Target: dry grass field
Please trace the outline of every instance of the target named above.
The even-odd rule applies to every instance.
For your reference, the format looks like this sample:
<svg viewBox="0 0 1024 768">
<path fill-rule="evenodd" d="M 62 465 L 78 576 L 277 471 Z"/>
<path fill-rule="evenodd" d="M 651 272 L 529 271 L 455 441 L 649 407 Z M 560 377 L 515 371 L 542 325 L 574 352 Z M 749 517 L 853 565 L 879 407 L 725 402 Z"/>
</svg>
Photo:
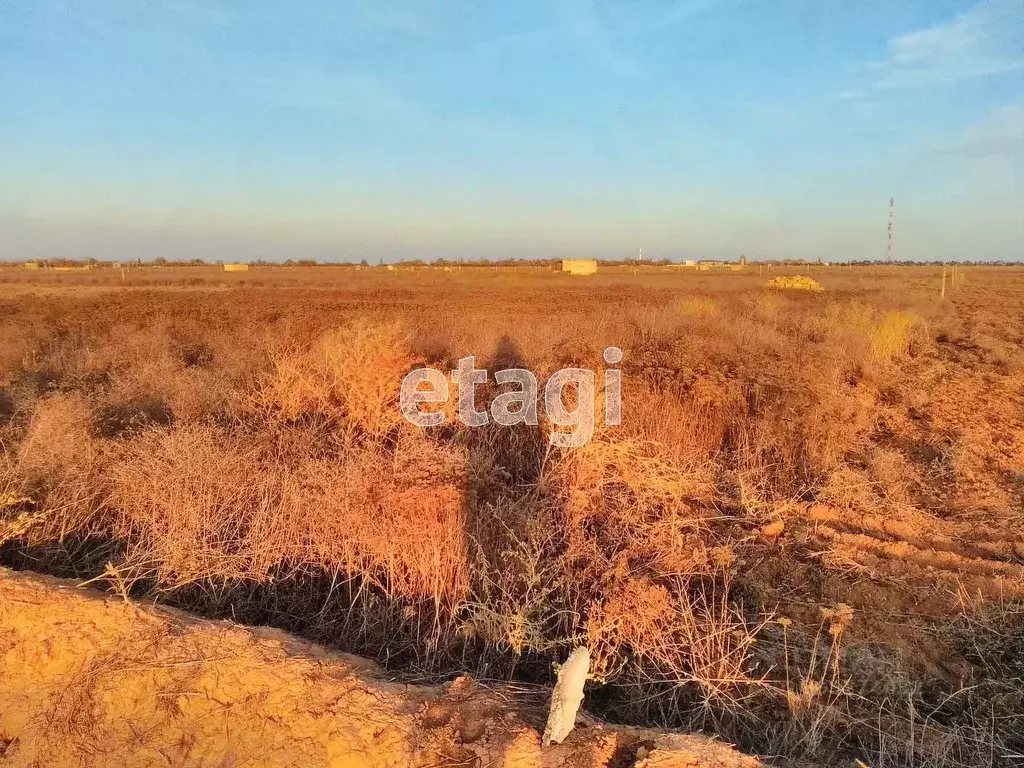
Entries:
<svg viewBox="0 0 1024 768">
<path fill-rule="evenodd" d="M 441 680 L 463 672 L 481 680 L 550 683 L 554 664 L 583 642 L 594 660 L 586 707 L 611 721 L 702 731 L 784 764 L 899 766 L 1010 766 L 1024 756 L 1024 268 L 969 267 L 941 301 L 939 267 L 805 268 L 823 291 L 768 289 L 768 279 L 798 272 L 749 266 L 742 272 L 612 268 L 581 278 L 539 268 L 403 269 L 273 268 L 226 274 L 211 268 L 152 268 L 64 273 L 0 269 L 0 564 L 82 580 L 200 614 L 283 628 L 310 640 L 371 657 L 407 679 Z M 602 351 L 611 344 L 623 349 L 623 420 L 578 449 L 549 449 L 548 425 L 416 428 L 397 409 L 400 378 L 421 364 L 448 370 L 470 353 L 491 371 L 520 364 L 542 378 L 567 364 L 603 370 Z M 485 402 L 499 391 L 491 384 L 478 388 Z"/>
</svg>

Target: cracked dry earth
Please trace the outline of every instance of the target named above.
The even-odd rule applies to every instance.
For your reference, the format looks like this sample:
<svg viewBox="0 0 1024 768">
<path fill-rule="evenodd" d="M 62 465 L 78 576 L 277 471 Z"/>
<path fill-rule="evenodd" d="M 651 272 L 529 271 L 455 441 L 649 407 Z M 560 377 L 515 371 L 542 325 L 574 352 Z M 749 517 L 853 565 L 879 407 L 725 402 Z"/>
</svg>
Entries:
<svg viewBox="0 0 1024 768">
<path fill-rule="evenodd" d="M 502 766 L 528 768 L 536 766 L 672 768 L 752 768 L 763 763 L 705 737 L 605 725 L 585 715 L 564 744 L 540 748 L 546 703 L 545 692 L 482 686 L 465 677 L 441 687 L 393 683 L 372 661 L 330 651 L 279 631 L 198 619 L 171 609 L 133 603 L 76 587 L 74 582 L 0 569 L 0 765 L 15 767 L 158 766 L 276 767 L 293 766 Z"/>
</svg>

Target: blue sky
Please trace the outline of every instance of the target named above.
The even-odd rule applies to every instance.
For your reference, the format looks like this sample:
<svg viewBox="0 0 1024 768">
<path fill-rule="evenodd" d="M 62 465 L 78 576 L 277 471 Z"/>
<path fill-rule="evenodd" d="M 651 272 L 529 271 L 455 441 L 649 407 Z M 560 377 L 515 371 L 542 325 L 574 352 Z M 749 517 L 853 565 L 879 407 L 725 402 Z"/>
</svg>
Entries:
<svg viewBox="0 0 1024 768">
<path fill-rule="evenodd" d="M 888 198 L 897 199 L 897 258 L 1024 258 L 1024 1 L 876 0 L 629 0 L 284 2 L 189 0 L 3 0 L 0 17 L 0 257 L 384 259 L 634 254 L 639 246 L 651 257 L 878 258 L 884 256 Z"/>
</svg>

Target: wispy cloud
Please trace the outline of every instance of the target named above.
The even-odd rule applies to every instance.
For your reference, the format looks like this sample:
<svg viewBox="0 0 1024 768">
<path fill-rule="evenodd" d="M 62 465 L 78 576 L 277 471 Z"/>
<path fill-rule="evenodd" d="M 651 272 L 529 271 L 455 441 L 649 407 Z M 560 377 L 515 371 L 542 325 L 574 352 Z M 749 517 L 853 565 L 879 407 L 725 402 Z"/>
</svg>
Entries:
<svg viewBox="0 0 1024 768">
<path fill-rule="evenodd" d="M 289 66 L 273 71 L 239 73 L 227 72 L 219 73 L 219 77 L 236 94 L 250 101 L 316 113 L 332 114 L 337 117 L 351 117 L 359 115 L 392 119 L 412 119 L 418 116 L 415 106 L 380 78 L 370 72 L 352 69 L 334 71 L 308 66 Z"/>
<path fill-rule="evenodd" d="M 936 148 L 939 153 L 955 154 L 968 157 L 987 157 L 1020 153 L 1024 153 L 1024 103 L 997 109 L 967 129 L 956 139 Z"/>
<path fill-rule="evenodd" d="M 835 101 L 858 101 L 864 99 L 867 95 L 864 89 L 849 89 L 838 93 L 834 98 Z"/>
<path fill-rule="evenodd" d="M 612 29 L 608 15 L 603 6 L 594 0 L 571 0 L 565 4 L 565 29 L 568 35 L 596 66 L 612 74 L 629 76 L 641 73 L 641 67 L 631 54 L 627 52 L 619 34 Z"/>
<path fill-rule="evenodd" d="M 919 89 L 940 87 L 979 77 L 1003 74 L 1024 69 L 1024 0 L 986 0 L 946 22 L 898 36 L 889 41 L 887 60 L 865 64 L 864 72 L 870 75 L 871 87 L 878 89 Z"/>
<path fill-rule="evenodd" d="M 638 59 L 637 51 L 642 50 L 645 36 L 653 35 L 717 8 L 727 0 L 642 0 L 621 4 L 608 3 L 601 0 L 559 0 L 538 5 L 531 13 L 519 14 L 532 23 L 477 40 L 472 47 L 478 52 L 492 54 L 521 54 L 525 49 L 563 48 L 569 46 L 597 70 L 610 75 L 627 77 L 644 74 L 645 69 Z"/>
</svg>

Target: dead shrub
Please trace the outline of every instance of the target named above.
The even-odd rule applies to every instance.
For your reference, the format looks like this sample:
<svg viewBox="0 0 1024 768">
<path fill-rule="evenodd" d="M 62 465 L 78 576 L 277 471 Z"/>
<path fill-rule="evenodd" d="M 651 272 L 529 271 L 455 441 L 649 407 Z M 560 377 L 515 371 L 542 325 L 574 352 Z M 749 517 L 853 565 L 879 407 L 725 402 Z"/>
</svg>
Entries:
<svg viewBox="0 0 1024 768">
<path fill-rule="evenodd" d="M 4 390 L 0 388 L 0 427 L 6 426 L 13 418 L 17 410 L 17 406 L 13 398 Z"/>
<path fill-rule="evenodd" d="M 478 507 L 470 523 L 471 569 L 471 594 L 460 610 L 464 615 L 459 628 L 463 634 L 501 650 L 507 649 L 518 657 L 526 652 L 549 653 L 569 642 L 577 630 L 567 609 L 572 598 L 571 585 L 557 557 L 560 532 L 550 511 L 522 499 L 499 498 Z"/>
<path fill-rule="evenodd" d="M 920 319 L 911 312 L 903 311 L 889 311 L 873 326 L 870 332 L 871 360 L 876 363 L 887 363 L 898 357 L 906 355 L 909 350 L 913 332 L 920 323 Z"/>
<path fill-rule="evenodd" d="M 106 455 L 103 446 L 92 437 L 92 413 L 86 401 L 79 395 L 58 394 L 43 399 L 36 408 L 26 433 L 18 448 L 14 471 L 20 484 L 19 494 L 29 498 L 40 508 L 48 511 L 45 524 L 32 529 L 33 540 L 53 539 L 60 540 L 70 534 L 86 531 L 95 514 L 105 504 L 106 488 L 103 472 Z"/>
<path fill-rule="evenodd" d="M 678 306 L 681 313 L 685 315 L 694 316 L 709 316 L 715 314 L 718 308 L 714 300 L 709 297 L 701 297 L 696 296 L 685 298 L 679 301 Z"/>
<path fill-rule="evenodd" d="M 162 588 L 174 588 L 210 580 L 245 580 L 264 582 L 300 568 L 339 575 L 395 603 L 413 606 L 428 602 L 430 621 L 452 620 L 455 605 L 464 598 L 468 582 L 460 476 L 465 467 L 457 452 L 422 441 L 400 442 L 390 457 L 372 448 L 353 449 L 329 460 L 280 453 L 281 441 L 268 444 L 216 427 L 189 425 L 144 433 L 132 441 L 131 449 L 110 470 L 116 534 L 129 545 L 126 567 L 137 574 L 153 574 Z"/>
<path fill-rule="evenodd" d="M 112 505 L 116 516 L 115 529 L 119 537 L 129 543 L 130 566 L 155 574 L 162 586 L 176 586 L 205 579 L 265 579 L 280 559 L 281 511 L 286 477 L 283 469 L 244 441 L 218 428 L 191 425 L 165 430 L 153 430 L 134 439 L 129 450 L 110 468 Z"/>
<path fill-rule="evenodd" d="M 347 421 L 376 437 L 383 437 L 403 421 L 397 406 L 402 378 L 414 365 L 407 334 L 399 323 L 377 325 L 367 322 L 359 322 L 350 326 L 330 331 L 321 339 L 320 350 L 325 357 L 330 387 L 342 404 Z"/>
<path fill-rule="evenodd" d="M 429 600 L 440 614 L 453 615 L 455 605 L 465 598 L 468 579 L 462 487 L 466 470 L 463 452 L 413 437 L 400 439 L 391 457 L 369 447 L 348 452 L 338 461 L 307 462 L 292 486 L 286 526 L 295 532 L 288 558 L 369 581 L 390 598 L 401 603 Z"/>
<path fill-rule="evenodd" d="M 102 407 L 94 414 L 93 425 L 97 435 L 106 438 L 124 438 L 150 426 L 167 426 L 173 421 L 172 410 L 163 402 L 153 397 L 142 397 L 131 401 Z"/>
<path fill-rule="evenodd" d="M 768 504 L 810 494 L 827 482 L 828 475 L 840 465 L 845 455 L 858 444 L 871 426 L 871 413 L 859 399 L 838 383 L 823 377 L 813 384 L 794 384 L 752 388 L 748 393 L 746 409 L 733 420 L 727 439 L 735 469 L 747 494 Z"/>
<path fill-rule="evenodd" d="M 0 547 L 7 542 L 24 538 L 30 529 L 42 522 L 46 516 L 45 512 L 34 511 L 28 508 L 32 500 L 23 496 L 21 486 L 14 463 L 9 456 L 0 454 Z"/>
<path fill-rule="evenodd" d="M 750 673 L 750 663 L 757 635 L 762 625 L 750 626 L 730 600 L 727 580 L 716 586 L 709 583 L 700 584 L 684 579 L 671 580 L 668 587 L 635 578 L 626 581 L 610 592 L 605 600 L 592 608 L 586 625 L 593 661 L 592 666 L 601 675 L 619 677 L 650 695 L 672 698 L 682 702 L 689 698 L 689 708 L 706 724 L 724 713 L 740 711 L 754 696 L 767 690 L 767 681 Z"/>
<path fill-rule="evenodd" d="M 108 375 L 102 354 L 98 353 L 96 346 L 85 334 L 73 333 L 65 329 L 60 329 L 25 350 L 17 377 L 23 385 L 27 384 L 32 393 L 38 396 L 59 392 L 92 391 L 107 381 Z"/>
<path fill-rule="evenodd" d="M 680 648 L 678 638 L 669 641 L 664 633 L 688 600 L 686 581 L 699 574 L 725 574 L 736 558 L 726 546 L 714 546 L 705 515 L 694 506 L 692 499 L 707 493 L 706 476 L 683 472 L 660 456 L 657 444 L 600 437 L 580 448 L 564 452 L 541 481 L 554 492 L 549 502 L 561 537 L 557 554 L 566 595 L 559 603 L 574 607 L 583 618 L 579 629 L 593 644 L 595 674 L 612 679 L 632 660 L 643 667 L 652 661 L 655 646 Z M 670 661 L 663 658 L 665 674 L 695 671 L 694 661 L 683 655 Z"/>
<path fill-rule="evenodd" d="M 210 366 L 214 360 L 214 350 L 210 345 L 202 341 L 196 341 L 182 343 L 178 348 L 177 352 L 183 364 L 188 368 Z"/>
<path fill-rule="evenodd" d="M 654 387 L 644 382 L 634 382 L 623 394 L 623 410 L 630 415 L 621 428 L 622 432 L 634 439 L 658 445 L 659 454 L 688 473 L 703 475 L 708 483 L 713 464 L 723 449 L 728 428 L 740 407 L 738 398 L 731 398 L 728 389 L 704 378 L 698 378 L 691 382 L 680 395 Z"/>
<path fill-rule="evenodd" d="M 650 544 L 652 534 L 661 526 L 680 534 L 673 538 L 685 547 L 686 533 L 702 530 L 701 516 L 688 501 L 707 492 L 706 476 L 685 473 L 659 457 L 657 444 L 634 441 L 615 441 L 598 436 L 582 447 L 564 452 L 542 482 L 557 487 L 558 503 L 565 517 L 564 527 L 569 548 L 590 549 L 597 557 L 593 563 L 595 568 L 604 568 L 613 563 L 617 556 Z M 601 552 L 591 549 L 600 542 Z M 666 555 L 651 551 L 649 555 Z M 600 528 L 601 536 L 593 535 Z"/>
<path fill-rule="evenodd" d="M 360 321 L 324 334 L 310 350 L 294 345 L 271 350 L 273 372 L 255 398 L 259 405 L 269 405 L 290 420 L 314 413 L 325 414 L 352 428 L 376 438 L 384 437 L 403 422 L 397 405 L 402 378 L 415 364 L 406 333 L 398 323 L 382 324 Z"/>
</svg>

